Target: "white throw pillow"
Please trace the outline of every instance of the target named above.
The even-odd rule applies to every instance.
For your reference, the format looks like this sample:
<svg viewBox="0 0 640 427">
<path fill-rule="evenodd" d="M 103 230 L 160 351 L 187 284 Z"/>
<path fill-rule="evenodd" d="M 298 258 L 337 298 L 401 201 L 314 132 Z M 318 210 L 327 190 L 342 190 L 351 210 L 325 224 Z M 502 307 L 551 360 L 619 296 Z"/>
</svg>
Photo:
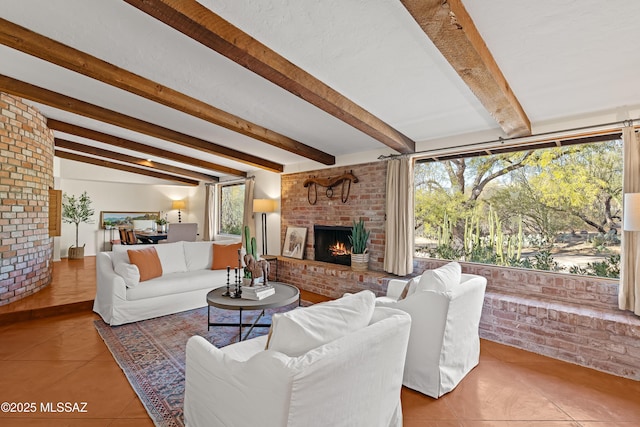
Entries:
<svg viewBox="0 0 640 427">
<path fill-rule="evenodd" d="M 176 272 L 186 272 L 187 268 L 185 260 L 185 255 L 183 241 L 153 245 L 156 249 L 163 271 L 163 275 Z"/>
<path fill-rule="evenodd" d="M 184 242 L 184 243 L 184 250 L 186 266 L 188 271 L 203 270 L 210 269 L 211 267 L 213 252 L 212 241 Z"/>
<path fill-rule="evenodd" d="M 131 264 L 127 262 L 118 262 L 114 268 L 115 273 L 119 275 L 124 279 L 126 286 L 130 288 L 138 285 L 140 281 L 140 273 L 138 268 L 135 264 Z"/>
<path fill-rule="evenodd" d="M 309 307 L 296 309 L 289 312 L 273 315 L 269 340 L 266 349 L 278 351 L 292 357 L 304 354 L 310 350 L 367 326 L 371 319 L 375 305 L 375 295 L 370 291 L 366 290 L 355 294 L 347 295 L 339 299 L 313 305 Z"/>
<path fill-rule="evenodd" d="M 461 281 L 461 267 L 459 263 L 455 262 L 451 262 L 434 270 L 428 270 L 423 273 L 417 286 L 415 291 L 428 290 L 434 290 L 440 292 L 445 292 L 449 290 L 453 287 L 459 285 Z"/>
</svg>

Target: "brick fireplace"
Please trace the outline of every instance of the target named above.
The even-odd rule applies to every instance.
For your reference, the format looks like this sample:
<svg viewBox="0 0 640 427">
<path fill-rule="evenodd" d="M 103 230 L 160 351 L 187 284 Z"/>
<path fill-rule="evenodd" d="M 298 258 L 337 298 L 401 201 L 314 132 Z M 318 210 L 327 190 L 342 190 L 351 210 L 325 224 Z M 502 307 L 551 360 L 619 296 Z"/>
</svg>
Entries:
<svg viewBox="0 0 640 427">
<path fill-rule="evenodd" d="M 314 259 L 317 261 L 322 261 L 337 264 L 351 266 L 350 257 L 350 244 L 349 237 L 351 234 L 351 228 L 342 226 L 332 226 L 314 225 L 313 233 L 314 239 Z"/>
<path fill-rule="evenodd" d="M 374 162 L 365 164 L 331 168 L 307 172 L 281 175 L 281 205 L 282 227 L 281 243 L 284 241 L 287 226 L 307 228 L 307 238 L 304 256 L 304 260 L 315 260 L 315 252 L 314 225 L 351 227 L 354 220 L 363 219 L 366 227 L 371 233 L 368 247 L 370 255 L 369 270 L 382 272 L 384 256 L 385 196 L 386 162 Z M 313 205 L 308 202 L 309 187 L 304 187 L 304 181 L 310 177 L 327 178 L 338 176 L 346 172 L 351 172 L 357 177 L 359 182 L 351 184 L 348 199 L 344 204 L 341 200 L 341 186 L 336 187 L 332 198 L 327 197 L 325 189 L 317 186 L 317 202 Z"/>
</svg>

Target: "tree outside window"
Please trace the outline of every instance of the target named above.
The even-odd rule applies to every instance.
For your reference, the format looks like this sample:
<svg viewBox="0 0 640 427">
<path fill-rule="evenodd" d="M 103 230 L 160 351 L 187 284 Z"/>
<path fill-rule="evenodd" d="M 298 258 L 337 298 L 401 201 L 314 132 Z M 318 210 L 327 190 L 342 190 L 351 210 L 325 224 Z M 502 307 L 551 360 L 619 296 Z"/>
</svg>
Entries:
<svg viewBox="0 0 640 427">
<path fill-rule="evenodd" d="M 237 184 L 220 185 L 219 190 L 219 227 L 218 234 L 240 235 L 242 230 L 244 207 L 244 201 L 245 183 L 239 183 Z"/>
<path fill-rule="evenodd" d="M 416 255 L 537 269 L 607 277 L 619 277 L 622 182 L 622 141 L 615 140 L 605 142 L 449 160 L 440 162 L 417 162 L 415 170 L 415 225 Z"/>
</svg>

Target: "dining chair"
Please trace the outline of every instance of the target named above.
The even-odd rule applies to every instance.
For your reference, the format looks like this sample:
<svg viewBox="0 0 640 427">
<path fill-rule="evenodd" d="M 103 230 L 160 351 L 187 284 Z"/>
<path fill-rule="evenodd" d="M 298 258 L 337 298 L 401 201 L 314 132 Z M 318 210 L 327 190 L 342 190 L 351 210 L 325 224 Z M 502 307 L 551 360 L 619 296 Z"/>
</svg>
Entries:
<svg viewBox="0 0 640 427">
<path fill-rule="evenodd" d="M 161 242 L 165 243 L 181 241 L 196 241 L 197 233 L 197 223 L 173 223 L 169 225 L 167 235 L 167 239 Z"/>
</svg>

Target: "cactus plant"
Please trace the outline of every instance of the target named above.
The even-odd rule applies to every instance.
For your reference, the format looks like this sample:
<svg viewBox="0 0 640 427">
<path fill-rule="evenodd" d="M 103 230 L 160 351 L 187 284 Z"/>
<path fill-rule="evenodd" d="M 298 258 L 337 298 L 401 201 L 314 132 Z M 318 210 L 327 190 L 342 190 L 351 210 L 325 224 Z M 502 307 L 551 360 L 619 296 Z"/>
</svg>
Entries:
<svg viewBox="0 0 640 427">
<path fill-rule="evenodd" d="M 244 229 L 245 243 L 245 247 L 246 253 L 252 255 L 254 259 L 257 259 L 257 245 L 256 238 L 250 236 L 250 227 L 246 225 Z M 244 271 L 244 277 L 250 280 L 252 276 L 250 271 L 245 268 Z"/>
</svg>

